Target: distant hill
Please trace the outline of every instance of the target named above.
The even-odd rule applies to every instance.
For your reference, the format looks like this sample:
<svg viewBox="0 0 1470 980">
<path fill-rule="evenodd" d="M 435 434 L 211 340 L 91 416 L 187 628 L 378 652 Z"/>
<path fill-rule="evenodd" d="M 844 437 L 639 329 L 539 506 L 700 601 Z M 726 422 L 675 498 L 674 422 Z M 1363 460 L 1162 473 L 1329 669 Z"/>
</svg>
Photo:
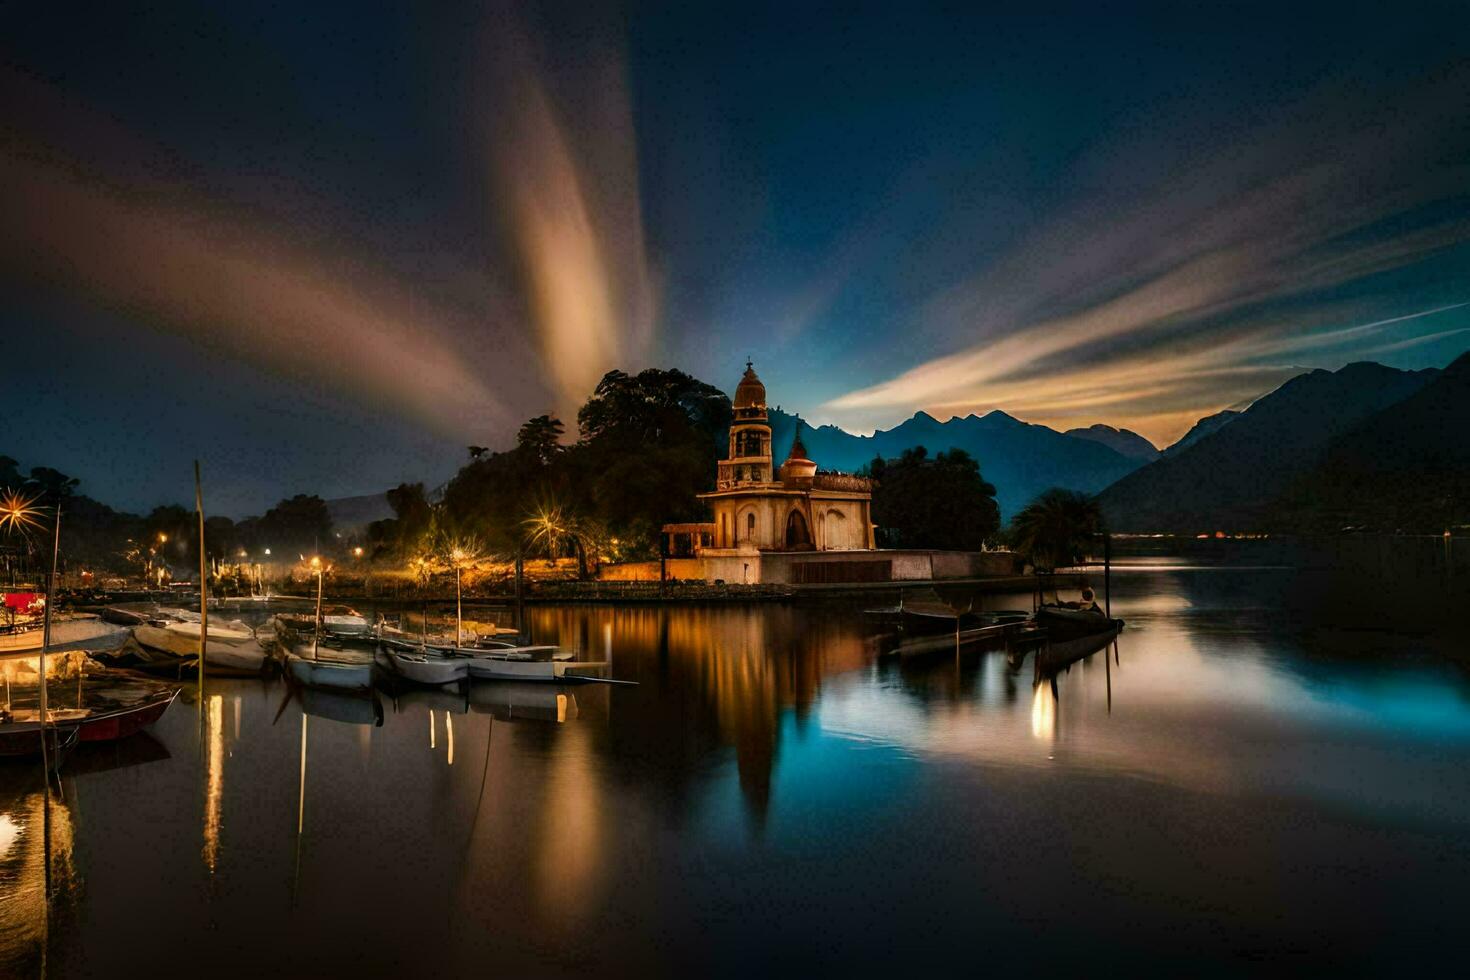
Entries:
<svg viewBox="0 0 1470 980">
<path fill-rule="evenodd" d="M 1332 441 L 1318 463 L 1287 492 L 1277 509 L 1282 524 L 1331 531 L 1355 526 L 1382 531 L 1441 531 L 1447 527 L 1470 524 L 1470 355 L 1467 351 L 1418 392 L 1362 421 Z"/>
<path fill-rule="evenodd" d="M 1130 458 L 1097 441 L 1069 436 L 1045 426 L 1024 423 L 1000 411 L 993 411 L 982 417 L 971 415 L 942 423 L 922 411 L 892 429 L 875 432 L 872 436 L 856 436 L 835 426 L 804 427 L 802 439 L 810 456 L 821 468 L 854 471 L 868 464 L 875 457 L 895 458 L 908 448 L 923 446 L 933 453 L 954 448 L 964 449 L 978 460 L 983 476 L 997 488 L 997 501 L 1004 521 L 1048 487 L 1058 486 L 1094 493 L 1141 465 L 1141 460 Z M 778 466 L 789 450 L 797 418 L 777 409 L 770 412 L 774 453 Z"/>
<path fill-rule="evenodd" d="M 375 521 L 394 517 L 392 509 L 388 503 L 385 493 L 381 493 L 333 499 L 325 502 L 332 521 L 334 531 L 344 534 L 360 532 L 369 524 Z"/>
<path fill-rule="evenodd" d="M 1174 455 L 1194 444 L 1240 416 L 1243 412 L 1227 409 L 1199 419 L 1183 437 L 1162 451 L 1164 455 Z"/>
<path fill-rule="evenodd" d="M 1336 372 L 1316 370 L 1292 379 L 1233 419 L 1176 453 L 1170 453 L 1119 480 L 1099 496 L 1112 529 L 1122 531 L 1169 531 L 1260 530 L 1277 512 L 1274 508 L 1285 493 L 1319 464 L 1333 441 L 1369 418 L 1419 392 L 1441 374 L 1438 370 L 1403 371 L 1371 363 L 1353 363 Z"/>
<path fill-rule="evenodd" d="M 1063 433 L 1066 435 L 1098 442 L 1111 448 L 1126 457 L 1147 462 L 1159 458 L 1160 450 L 1144 437 L 1128 429 L 1119 429 L 1103 424 L 1095 424 L 1089 427 L 1068 429 Z"/>
</svg>

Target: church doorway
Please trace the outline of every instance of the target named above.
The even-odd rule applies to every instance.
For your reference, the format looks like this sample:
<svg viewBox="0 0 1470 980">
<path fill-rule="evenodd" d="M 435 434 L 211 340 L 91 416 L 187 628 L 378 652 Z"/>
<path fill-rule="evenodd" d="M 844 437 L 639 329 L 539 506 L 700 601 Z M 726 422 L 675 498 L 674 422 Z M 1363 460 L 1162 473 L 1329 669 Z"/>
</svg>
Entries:
<svg viewBox="0 0 1470 980">
<path fill-rule="evenodd" d="M 785 547 L 789 550 L 812 550 L 812 540 L 807 523 L 802 513 L 798 510 L 794 510 L 789 513 L 786 529 Z"/>
</svg>

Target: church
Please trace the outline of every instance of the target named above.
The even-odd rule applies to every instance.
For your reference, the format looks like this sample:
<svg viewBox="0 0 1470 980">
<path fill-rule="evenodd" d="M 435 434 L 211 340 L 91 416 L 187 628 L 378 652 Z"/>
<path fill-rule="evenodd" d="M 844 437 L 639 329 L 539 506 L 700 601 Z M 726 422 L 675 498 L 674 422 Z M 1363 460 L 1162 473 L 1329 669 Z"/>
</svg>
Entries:
<svg viewBox="0 0 1470 980">
<path fill-rule="evenodd" d="M 849 475 L 818 472 L 817 464 L 807 458 L 798 427 L 789 452 L 778 471 L 773 470 L 773 449 L 764 387 L 749 362 L 735 392 L 727 458 L 718 463 L 715 490 L 700 496 L 709 503 L 714 519 L 704 530 L 714 549 L 757 551 L 826 551 L 869 550 L 874 548 L 870 480 Z"/>
<path fill-rule="evenodd" d="M 736 389 L 726 457 L 718 462 L 714 489 L 699 496 L 709 507 L 712 519 L 707 522 L 663 525 L 662 560 L 600 565 L 599 578 L 612 581 L 701 580 L 712 583 L 822 585 L 968 577 L 989 572 L 998 556 L 980 553 L 877 549 L 871 511 L 873 484 L 868 478 L 821 470 L 802 444 L 800 421 L 783 462 L 776 468 L 765 388 L 749 361 Z"/>
</svg>

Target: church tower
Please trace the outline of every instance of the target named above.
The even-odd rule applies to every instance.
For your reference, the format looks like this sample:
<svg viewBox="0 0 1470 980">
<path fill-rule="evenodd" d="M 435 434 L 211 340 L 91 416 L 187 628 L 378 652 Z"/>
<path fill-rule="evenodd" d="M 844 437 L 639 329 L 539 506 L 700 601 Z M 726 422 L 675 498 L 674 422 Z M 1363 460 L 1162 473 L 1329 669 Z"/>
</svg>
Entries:
<svg viewBox="0 0 1470 980">
<path fill-rule="evenodd" d="M 727 489 L 773 482 L 771 431 L 768 422 L 765 388 L 753 370 L 752 363 L 748 361 L 744 374 L 736 389 L 729 438 L 728 458 L 718 464 L 717 489 Z"/>
</svg>

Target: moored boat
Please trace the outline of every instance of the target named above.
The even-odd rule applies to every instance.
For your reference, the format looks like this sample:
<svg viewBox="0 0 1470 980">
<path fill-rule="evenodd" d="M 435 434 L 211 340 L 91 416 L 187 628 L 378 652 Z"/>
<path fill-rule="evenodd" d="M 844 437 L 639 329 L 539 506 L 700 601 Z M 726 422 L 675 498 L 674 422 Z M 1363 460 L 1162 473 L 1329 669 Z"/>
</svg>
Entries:
<svg viewBox="0 0 1470 980">
<path fill-rule="evenodd" d="M 1095 606 L 1084 609 L 1053 605 L 1044 605 L 1037 609 L 1035 617 L 1038 625 L 1045 627 L 1052 639 L 1073 639 L 1099 634 L 1122 626 L 1122 621 L 1109 618 L 1104 611 Z"/>
<path fill-rule="evenodd" d="M 287 675 L 296 682 L 305 686 L 354 691 L 366 691 L 372 688 L 374 664 L 372 660 L 364 657 L 348 656 L 337 650 L 323 657 L 319 649 L 316 656 L 306 655 L 291 649 L 285 649 L 283 653 Z"/>
<path fill-rule="evenodd" d="M 447 657 L 434 651 L 415 651 L 385 644 L 380 651 L 380 660 L 391 673 L 414 683 L 435 686 L 457 683 L 466 679 L 469 674 L 469 659 L 456 657 Z"/>
</svg>

